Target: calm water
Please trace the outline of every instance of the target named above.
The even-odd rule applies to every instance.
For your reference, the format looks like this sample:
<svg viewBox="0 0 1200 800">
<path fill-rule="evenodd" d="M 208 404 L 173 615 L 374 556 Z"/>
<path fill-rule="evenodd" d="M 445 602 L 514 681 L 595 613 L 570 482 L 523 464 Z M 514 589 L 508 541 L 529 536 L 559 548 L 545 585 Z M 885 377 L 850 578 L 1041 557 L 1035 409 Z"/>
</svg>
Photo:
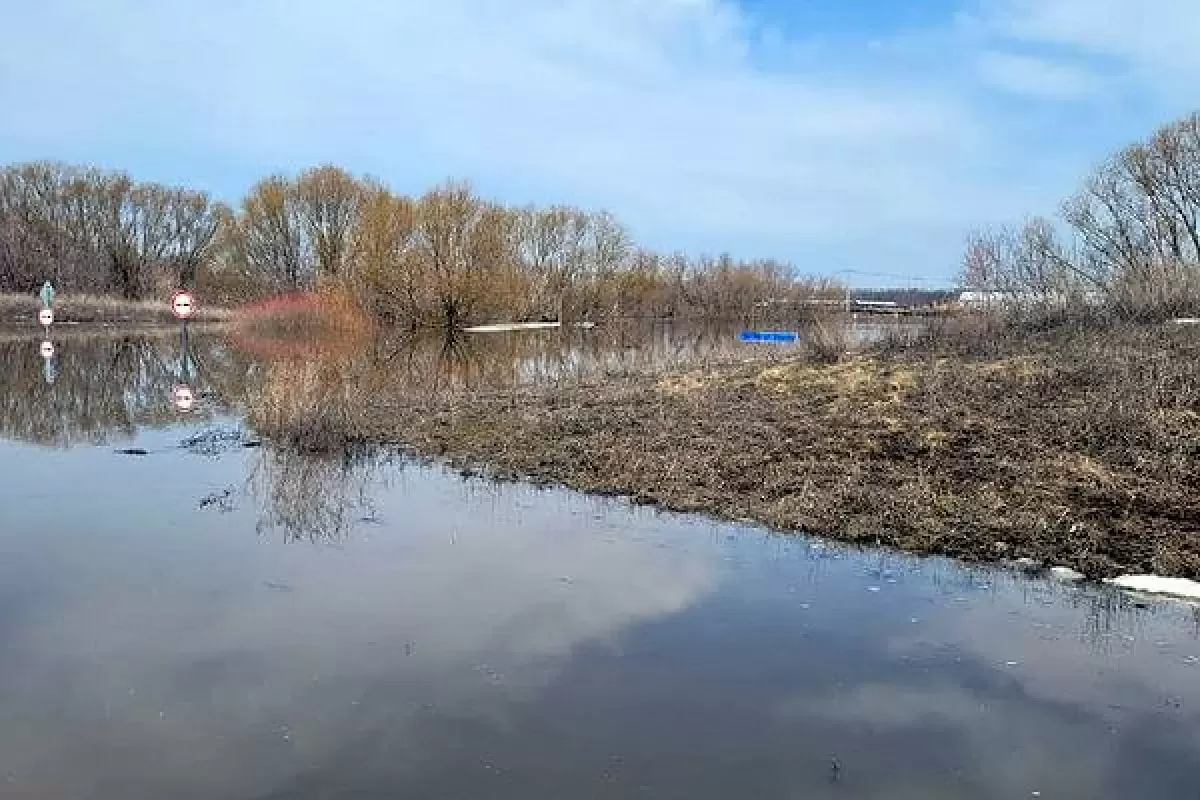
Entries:
<svg viewBox="0 0 1200 800">
<path fill-rule="evenodd" d="M 63 338 L 47 365 L 34 338 L 0 342 L 0 798 L 477 798 L 1196 798 L 1200 792 L 1200 616 L 1187 606 L 1136 603 L 1118 594 L 880 552 L 864 552 L 557 491 L 489 485 L 377 450 L 303 456 L 259 440 L 241 404 L 287 372 L 254 348 L 194 336 L 186 370 L 200 403 L 185 415 L 172 408 L 171 392 L 184 366 L 176 338 Z M 428 345 L 303 360 L 312 374 L 386 376 L 380 385 L 424 391 L 501 386 L 713 357 L 725 343 L 663 335 L 639 342 L 489 344 L 459 353 Z"/>
</svg>

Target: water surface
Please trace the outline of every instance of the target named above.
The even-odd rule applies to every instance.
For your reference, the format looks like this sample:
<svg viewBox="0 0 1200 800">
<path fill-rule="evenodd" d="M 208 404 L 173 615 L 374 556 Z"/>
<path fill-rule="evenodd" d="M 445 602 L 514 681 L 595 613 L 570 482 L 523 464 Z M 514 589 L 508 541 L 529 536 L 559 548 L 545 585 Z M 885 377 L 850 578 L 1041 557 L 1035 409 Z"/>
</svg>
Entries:
<svg viewBox="0 0 1200 800">
<path fill-rule="evenodd" d="M 240 410 L 246 397 L 269 386 L 283 359 L 214 338 L 193 337 L 185 364 L 177 336 L 61 339 L 50 381 L 36 339 L 0 342 L 0 478 L 0 797 L 125 798 L 529 797 L 664 798 L 1195 798 L 1200 765 L 1200 616 L 1187 606 L 1142 602 L 1096 587 L 1076 588 L 1006 572 L 829 545 L 805 537 L 634 508 L 621 501 L 468 479 L 378 448 L 303 455 L 262 440 Z M 455 352 L 431 346 L 339 356 L 334 374 L 417 391 L 480 390 L 714 356 L 715 348 L 660 332 L 655 340 L 602 346 L 547 340 Z M 174 409 L 171 390 L 186 378 L 200 400 L 187 414 Z M 309 357 L 314 375 L 331 366 Z"/>
</svg>

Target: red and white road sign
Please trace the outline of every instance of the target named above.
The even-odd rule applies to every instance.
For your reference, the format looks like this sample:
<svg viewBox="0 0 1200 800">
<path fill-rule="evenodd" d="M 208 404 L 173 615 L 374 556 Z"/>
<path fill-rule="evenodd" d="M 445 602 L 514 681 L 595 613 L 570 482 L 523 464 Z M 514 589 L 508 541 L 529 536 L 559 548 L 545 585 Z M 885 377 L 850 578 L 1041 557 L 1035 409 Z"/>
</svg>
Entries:
<svg viewBox="0 0 1200 800">
<path fill-rule="evenodd" d="M 38 318 L 39 322 L 44 326 L 49 326 L 53 324 L 54 319 L 54 315 L 52 310 L 48 308 L 39 311 Z"/>
<path fill-rule="evenodd" d="M 189 291 L 180 289 L 173 293 L 171 304 L 171 308 L 174 315 L 180 319 L 187 319 L 192 315 L 195 309 L 195 305 L 193 295 Z"/>
<path fill-rule="evenodd" d="M 174 406 L 181 412 L 187 412 L 193 409 L 195 404 L 195 397 L 191 388 L 184 384 L 179 384 L 174 387 L 172 391 L 172 401 Z"/>
</svg>

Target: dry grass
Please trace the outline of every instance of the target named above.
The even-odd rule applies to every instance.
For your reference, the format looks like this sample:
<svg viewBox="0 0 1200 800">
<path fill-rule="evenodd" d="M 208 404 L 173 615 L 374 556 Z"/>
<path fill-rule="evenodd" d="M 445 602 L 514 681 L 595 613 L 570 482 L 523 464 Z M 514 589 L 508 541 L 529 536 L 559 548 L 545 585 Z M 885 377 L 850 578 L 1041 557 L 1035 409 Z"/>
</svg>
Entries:
<svg viewBox="0 0 1200 800">
<path fill-rule="evenodd" d="M 174 323 L 178 321 L 171 312 L 168 297 L 161 300 L 129 301 L 109 296 L 76 294 L 56 296 L 54 304 L 56 323 L 123 323 Z M 0 324 L 37 325 L 37 312 L 43 307 L 37 296 L 0 293 Z M 201 304 L 191 319 L 203 322 L 225 321 L 232 318 L 232 312 L 226 308 L 208 307 Z"/>
<path fill-rule="evenodd" d="M 818 314 L 806 328 L 802 342 L 808 357 L 813 362 L 825 364 L 836 364 L 848 354 L 850 345 L 847 328 L 843 319 Z"/>
<path fill-rule="evenodd" d="M 274 340 L 281 343 L 312 341 L 341 341 L 365 337 L 373 334 L 373 325 L 348 296 L 340 291 L 298 292 L 274 296 L 258 303 L 239 308 L 234 315 L 234 327 L 238 336 L 248 340 L 269 341 Z"/>
</svg>

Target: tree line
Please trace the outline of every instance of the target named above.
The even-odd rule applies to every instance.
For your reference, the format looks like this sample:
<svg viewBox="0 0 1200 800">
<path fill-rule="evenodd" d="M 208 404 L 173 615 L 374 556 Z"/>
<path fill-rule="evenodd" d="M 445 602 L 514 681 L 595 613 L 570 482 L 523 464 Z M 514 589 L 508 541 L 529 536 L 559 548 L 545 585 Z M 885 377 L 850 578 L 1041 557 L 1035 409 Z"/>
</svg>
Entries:
<svg viewBox="0 0 1200 800">
<path fill-rule="evenodd" d="M 49 278 L 63 291 L 118 295 L 131 300 L 161 296 L 177 284 L 198 289 L 207 301 L 233 304 L 293 290 L 343 291 L 374 317 L 393 324 L 456 326 L 483 319 L 521 320 L 634 316 L 743 316 L 765 307 L 789 307 L 812 298 L 840 296 L 842 289 L 830 280 L 798 277 L 790 265 L 774 260 L 737 260 L 727 255 L 694 258 L 657 252 L 635 245 L 627 228 L 610 214 L 571 207 L 511 207 L 481 198 L 466 183 L 444 183 L 415 198 L 394 192 L 377 180 L 355 176 L 335 166 L 316 167 L 293 177 L 273 175 L 255 184 L 236 207 L 214 201 L 204 192 L 134 181 L 124 173 L 41 161 L 0 169 L 0 291 L 29 292 Z"/>
<path fill-rule="evenodd" d="M 1057 220 L 1034 216 L 1021 225 L 973 234 L 968 241 L 961 281 L 968 288 L 1018 294 L 1036 304 L 1066 308 L 1102 304 L 1126 318 L 1157 319 L 1200 312 L 1200 113 L 1194 113 L 1162 127 L 1147 140 L 1133 144 L 1102 163 L 1062 206 Z"/>
<path fill-rule="evenodd" d="M 164 277 L 191 284 L 209 261 L 222 212 L 204 193 L 154 184 L 136 183 L 123 173 L 48 163 L 14 165 L 0 171 L 0 290 L 24 292 L 48 279 L 69 291 L 113 294 L 132 300 L 149 296 Z"/>
</svg>

